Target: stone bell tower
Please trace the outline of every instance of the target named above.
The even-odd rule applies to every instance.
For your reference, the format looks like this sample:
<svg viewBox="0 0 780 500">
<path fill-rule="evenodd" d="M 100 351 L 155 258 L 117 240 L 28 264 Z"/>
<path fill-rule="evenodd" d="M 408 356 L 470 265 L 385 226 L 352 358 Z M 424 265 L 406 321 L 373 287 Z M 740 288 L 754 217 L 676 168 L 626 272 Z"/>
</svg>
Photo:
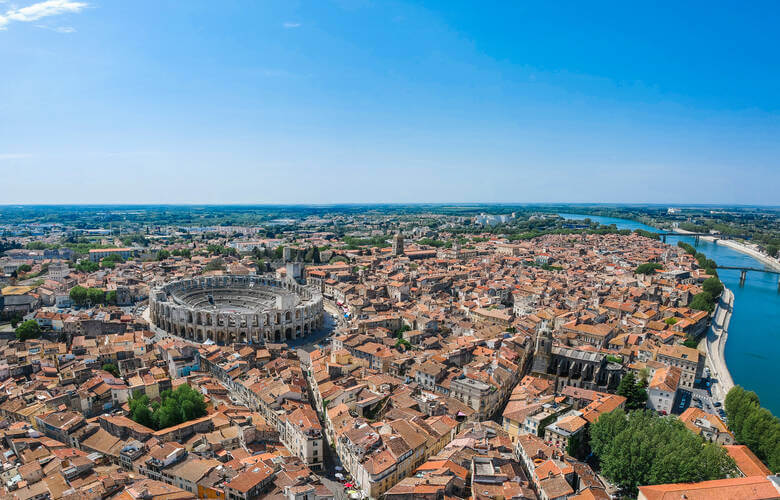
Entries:
<svg viewBox="0 0 780 500">
<path fill-rule="evenodd" d="M 400 231 L 394 235 L 392 241 L 392 252 L 393 256 L 400 256 L 404 254 L 404 237 Z"/>
<path fill-rule="evenodd" d="M 552 332 L 546 320 L 543 320 L 537 332 L 532 371 L 535 373 L 544 374 L 546 373 L 552 361 L 552 345 L 553 343 Z"/>
</svg>

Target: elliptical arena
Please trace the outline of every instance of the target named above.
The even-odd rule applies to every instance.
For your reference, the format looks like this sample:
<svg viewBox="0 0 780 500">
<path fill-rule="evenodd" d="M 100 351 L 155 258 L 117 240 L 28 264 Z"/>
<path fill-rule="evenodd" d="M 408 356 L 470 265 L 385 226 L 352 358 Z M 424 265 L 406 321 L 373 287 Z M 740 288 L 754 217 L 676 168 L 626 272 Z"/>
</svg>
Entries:
<svg viewBox="0 0 780 500">
<path fill-rule="evenodd" d="M 218 344 L 233 343 L 278 343 L 305 337 L 322 326 L 323 316 L 323 305 L 321 291 L 316 287 L 266 276 L 243 276 L 228 276 L 200 277 L 175 281 L 154 289 L 150 294 L 150 318 L 155 325 L 169 333 L 198 342 L 212 341 Z"/>
</svg>

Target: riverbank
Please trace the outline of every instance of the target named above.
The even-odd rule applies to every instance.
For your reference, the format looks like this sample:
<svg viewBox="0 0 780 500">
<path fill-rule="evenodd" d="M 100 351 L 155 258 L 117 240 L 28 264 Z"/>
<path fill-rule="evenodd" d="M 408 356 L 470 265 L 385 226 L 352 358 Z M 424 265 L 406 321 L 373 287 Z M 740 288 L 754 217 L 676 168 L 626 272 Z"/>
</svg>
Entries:
<svg viewBox="0 0 780 500">
<path fill-rule="evenodd" d="M 728 288 L 724 288 L 712 318 L 710 329 L 704 339 L 700 342 L 699 347 L 703 349 L 706 354 L 706 365 L 710 370 L 711 378 L 715 380 L 711 388 L 712 395 L 715 400 L 723 402 L 728 392 L 734 385 L 732 377 L 728 369 L 725 358 L 725 349 L 728 336 L 728 327 L 732 314 L 734 302 L 734 294 Z"/>
<path fill-rule="evenodd" d="M 734 250 L 752 257 L 773 269 L 780 270 L 780 260 L 773 258 L 746 244 L 731 240 L 720 239 L 715 236 L 702 236 L 701 239 L 712 242 L 718 245 L 726 246 Z M 676 227 L 673 232 L 681 234 L 691 234 L 691 232 Z"/>
</svg>

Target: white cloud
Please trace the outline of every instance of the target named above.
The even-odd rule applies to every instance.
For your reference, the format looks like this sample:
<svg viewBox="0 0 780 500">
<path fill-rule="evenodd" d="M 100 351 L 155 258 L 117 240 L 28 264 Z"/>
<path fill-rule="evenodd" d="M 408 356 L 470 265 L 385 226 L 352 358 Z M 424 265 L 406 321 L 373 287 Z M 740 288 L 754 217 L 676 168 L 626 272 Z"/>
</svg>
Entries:
<svg viewBox="0 0 780 500">
<path fill-rule="evenodd" d="M 295 22 L 284 22 L 283 25 L 284 28 L 288 29 L 292 29 L 301 27 L 301 23 Z"/>
<path fill-rule="evenodd" d="M 87 7 L 87 3 L 78 1 L 68 0 L 48 0 L 39 2 L 20 8 L 13 8 L 6 10 L 4 14 L 0 14 L 0 30 L 5 30 L 12 21 L 21 22 L 31 22 L 39 20 L 43 18 L 70 13 L 77 13 Z M 64 32 L 73 32 L 66 30 L 71 29 L 66 27 Z"/>
</svg>

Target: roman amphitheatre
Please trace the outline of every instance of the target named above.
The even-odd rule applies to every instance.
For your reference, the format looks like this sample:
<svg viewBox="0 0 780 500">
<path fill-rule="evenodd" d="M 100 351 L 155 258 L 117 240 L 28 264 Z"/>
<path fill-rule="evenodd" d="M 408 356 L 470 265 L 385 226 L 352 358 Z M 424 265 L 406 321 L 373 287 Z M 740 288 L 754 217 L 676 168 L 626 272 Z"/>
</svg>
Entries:
<svg viewBox="0 0 780 500">
<path fill-rule="evenodd" d="M 278 343 L 305 337 L 322 326 L 323 310 L 322 294 L 317 287 L 267 276 L 228 275 L 224 276 L 200 277 L 174 281 L 153 289 L 150 293 L 149 316 L 154 325 L 167 332 L 196 342 L 235 343 Z"/>
</svg>

